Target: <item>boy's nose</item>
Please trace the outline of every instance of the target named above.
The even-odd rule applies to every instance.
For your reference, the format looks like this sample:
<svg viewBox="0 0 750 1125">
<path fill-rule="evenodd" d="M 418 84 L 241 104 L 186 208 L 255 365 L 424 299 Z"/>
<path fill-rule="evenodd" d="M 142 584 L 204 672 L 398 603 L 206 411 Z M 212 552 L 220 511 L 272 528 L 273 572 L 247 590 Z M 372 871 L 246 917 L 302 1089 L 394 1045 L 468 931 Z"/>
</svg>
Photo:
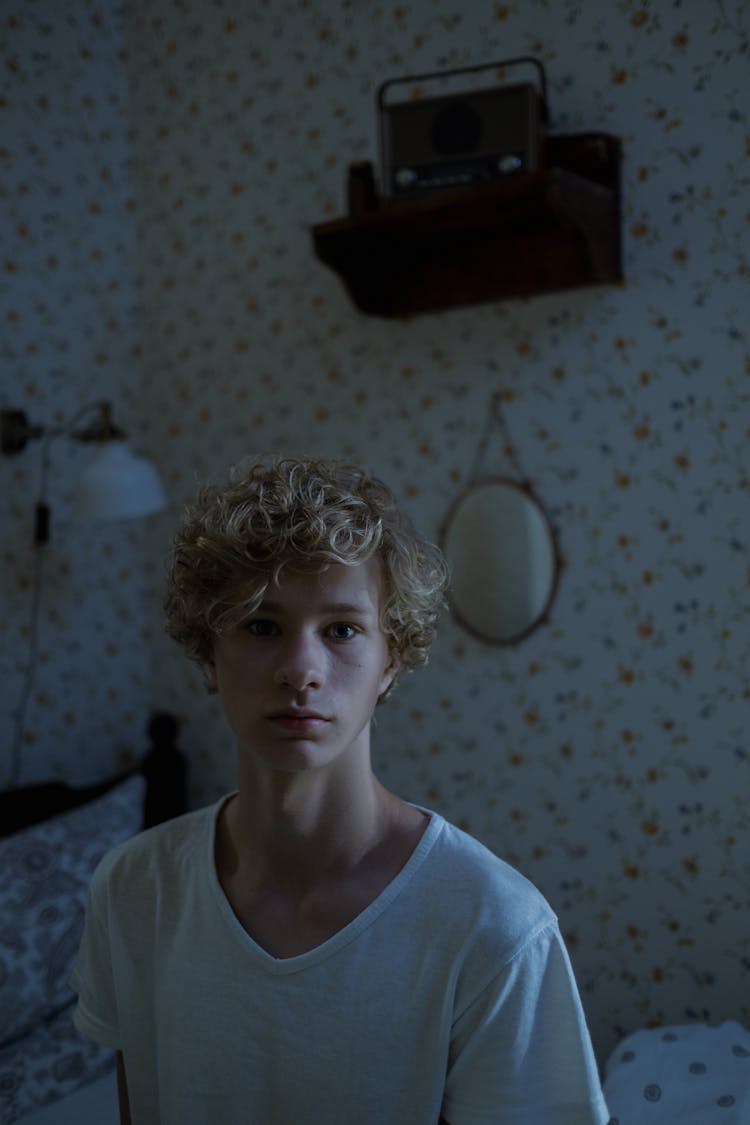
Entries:
<svg viewBox="0 0 750 1125">
<path fill-rule="evenodd" d="M 292 687 L 296 692 L 321 686 L 323 679 L 322 657 L 317 643 L 306 637 L 291 638 L 281 652 L 273 681 L 278 685 Z"/>
</svg>

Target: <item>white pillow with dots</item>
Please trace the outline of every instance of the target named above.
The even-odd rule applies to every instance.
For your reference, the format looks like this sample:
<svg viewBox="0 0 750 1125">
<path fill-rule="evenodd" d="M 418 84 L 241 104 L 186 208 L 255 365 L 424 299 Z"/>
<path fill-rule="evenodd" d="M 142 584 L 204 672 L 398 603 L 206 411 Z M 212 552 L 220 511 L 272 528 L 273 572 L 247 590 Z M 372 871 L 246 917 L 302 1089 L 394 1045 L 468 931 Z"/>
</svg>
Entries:
<svg viewBox="0 0 750 1125">
<path fill-rule="evenodd" d="M 697 1024 L 638 1030 L 622 1041 L 612 1053 L 606 1066 L 603 1088 L 612 1119 L 611 1125 L 690 1125 L 747 1125 L 750 1121 L 750 1031 L 735 1021 L 728 1021 L 716 1026 Z"/>
</svg>

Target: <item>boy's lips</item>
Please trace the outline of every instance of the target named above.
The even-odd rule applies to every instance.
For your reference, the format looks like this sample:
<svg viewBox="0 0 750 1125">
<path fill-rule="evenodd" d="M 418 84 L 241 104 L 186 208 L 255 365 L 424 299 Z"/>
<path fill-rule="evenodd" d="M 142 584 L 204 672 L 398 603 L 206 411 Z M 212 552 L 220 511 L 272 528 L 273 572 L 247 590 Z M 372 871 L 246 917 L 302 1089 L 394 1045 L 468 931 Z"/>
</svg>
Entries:
<svg viewBox="0 0 750 1125">
<path fill-rule="evenodd" d="M 269 721 L 280 727 L 293 731 L 303 731 L 307 732 L 318 729 L 330 721 L 328 717 L 316 711 L 309 709 L 302 709 L 288 708 L 270 713 L 267 717 Z"/>
<path fill-rule="evenodd" d="M 271 719 L 313 719 L 327 721 L 327 717 L 320 713 L 311 709 L 303 708 L 284 708 L 267 715 Z"/>
</svg>

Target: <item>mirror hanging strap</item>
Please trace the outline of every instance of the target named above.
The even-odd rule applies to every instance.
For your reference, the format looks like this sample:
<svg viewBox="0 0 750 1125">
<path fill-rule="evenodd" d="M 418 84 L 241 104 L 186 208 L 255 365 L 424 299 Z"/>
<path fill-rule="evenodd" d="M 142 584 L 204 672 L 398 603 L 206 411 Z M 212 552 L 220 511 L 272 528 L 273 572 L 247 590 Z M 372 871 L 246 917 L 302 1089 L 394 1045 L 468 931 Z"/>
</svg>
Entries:
<svg viewBox="0 0 750 1125">
<path fill-rule="evenodd" d="M 494 391 L 490 398 L 490 406 L 482 433 L 479 441 L 467 486 L 474 484 L 488 475 L 484 470 L 485 462 L 494 430 L 499 431 L 503 455 L 511 465 L 512 473 L 511 479 L 515 480 L 525 490 L 529 489 L 529 478 L 524 471 L 516 448 L 511 439 L 509 427 L 502 408 L 503 391 Z"/>
</svg>

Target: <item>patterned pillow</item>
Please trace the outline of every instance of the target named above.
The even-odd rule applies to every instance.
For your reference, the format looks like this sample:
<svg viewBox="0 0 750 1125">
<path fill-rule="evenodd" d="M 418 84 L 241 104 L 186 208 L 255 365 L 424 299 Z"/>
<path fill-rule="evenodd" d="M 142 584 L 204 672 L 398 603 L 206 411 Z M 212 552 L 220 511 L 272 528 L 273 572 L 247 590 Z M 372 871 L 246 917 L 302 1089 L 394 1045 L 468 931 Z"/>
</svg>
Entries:
<svg viewBox="0 0 750 1125">
<path fill-rule="evenodd" d="M 67 983 L 82 934 L 87 890 L 94 869 L 106 851 L 138 832 L 141 826 L 145 781 L 136 774 L 89 803 L 0 840 L 0 1047 L 23 1035 L 70 1004 L 75 997 Z"/>
<path fill-rule="evenodd" d="M 607 1062 L 603 1092 L 612 1117 L 611 1125 L 704 1125 L 718 1123 L 725 1125 L 746 1125 L 750 1120 L 750 1032 L 736 1021 L 727 1021 L 718 1026 L 699 1024 L 638 1030 L 620 1043 Z"/>
</svg>

